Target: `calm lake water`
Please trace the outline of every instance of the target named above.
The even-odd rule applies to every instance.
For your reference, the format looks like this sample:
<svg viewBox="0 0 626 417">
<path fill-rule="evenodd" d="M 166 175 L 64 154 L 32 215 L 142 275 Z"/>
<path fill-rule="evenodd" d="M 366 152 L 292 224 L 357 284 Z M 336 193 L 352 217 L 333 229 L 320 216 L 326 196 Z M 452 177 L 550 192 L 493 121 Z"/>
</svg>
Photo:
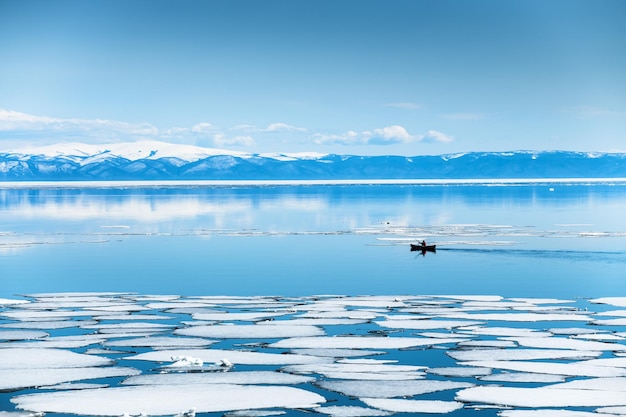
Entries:
<svg viewBox="0 0 626 417">
<path fill-rule="evenodd" d="M 626 294 L 626 184 L 443 185 L 383 185 L 164 187 L 0 189 L 0 269 L 2 277 L 1 297 L 37 292 L 74 291 L 129 291 L 143 293 L 194 295 L 274 295 L 295 296 L 319 294 L 492 294 L 517 297 L 589 297 Z M 437 245 L 437 253 L 423 255 L 409 251 L 409 243 L 424 240 Z"/>
<path fill-rule="evenodd" d="M 515 185 L 441 185 L 225 186 L 42 188 L 0 188 L 0 414 L 22 409 L 58 417 L 81 415 L 177 415 L 180 411 L 198 409 L 198 417 L 281 415 L 300 417 L 315 415 L 347 416 L 444 413 L 454 416 L 515 417 L 533 408 L 594 412 L 602 405 L 626 406 L 620 381 L 625 380 L 626 246 L 626 184 L 545 184 Z M 437 245 L 437 253 L 410 252 L 410 244 L 424 240 Z M 554 390 L 551 385 L 571 381 L 587 388 Z M 269 410 L 225 413 L 248 408 Z M 595 377 L 622 377 L 598 382 Z"/>
</svg>

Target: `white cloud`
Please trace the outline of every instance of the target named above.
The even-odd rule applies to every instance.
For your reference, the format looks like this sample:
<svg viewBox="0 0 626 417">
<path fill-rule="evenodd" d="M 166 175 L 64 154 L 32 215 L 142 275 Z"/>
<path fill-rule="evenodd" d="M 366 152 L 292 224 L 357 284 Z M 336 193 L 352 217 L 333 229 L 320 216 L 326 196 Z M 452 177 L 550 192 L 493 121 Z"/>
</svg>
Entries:
<svg viewBox="0 0 626 417">
<path fill-rule="evenodd" d="M 113 136 L 123 134 L 143 136 L 153 136 L 158 134 L 158 129 L 153 125 L 146 123 L 131 123 L 101 119 L 83 119 L 71 118 L 67 119 L 44 116 L 37 116 L 10 110 L 0 109 L 0 131 L 11 132 L 18 131 L 23 133 L 48 131 L 53 133 L 64 132 L 71 134 L 79 133 L 96 136 L 101 135 Z"/>
<path fill-rule="evenodd" d="M 367 143 L 376 144 L 387 144 L 406 143 L 415 142 L 421 139 L 417 136 L 413 136 L 408 133 L 406 129 L 398 125 L 392 125 L 394 126 L 389 126 L 379 129 L 375 129 L 372 135 L 367 139 Z"/>
<path fill-rule="evenodd" d="M 619 118 L 626 118 L 626 111 L 621 111 L 609 109 L 590 106 L 580 106 L 569 109 L 563 110 L 564 113 L 572 113 L 579 117 L 584 118 L 606 117 Z"/>
<path fill-rule="evenodd" d="M 216 131 L 215 130 L 215 129 L 210 123 L 202 122 L 203 123 L 198 123 L 191 127 L 191 132 L 195 133 L 204 134 L 212 132 Z"/>
<path fill-rule="evenodd" d="M 424 135 L 422 139 L 423 141 L 432 142 L 445 143 L 449 143 L 454 141 L 454 137 L 450 136 L 447 135 L 441 132 L 433 130 L 429 130 L 426 135 Z"/>
<path fill-rule="evenodd" d="M 304 132 L 307 130 L 304 128 L 297 127 L 283 123 L 271 123 L 265 130 L 266 132 L 287 131 L 295 131 Z"/>
</svg>

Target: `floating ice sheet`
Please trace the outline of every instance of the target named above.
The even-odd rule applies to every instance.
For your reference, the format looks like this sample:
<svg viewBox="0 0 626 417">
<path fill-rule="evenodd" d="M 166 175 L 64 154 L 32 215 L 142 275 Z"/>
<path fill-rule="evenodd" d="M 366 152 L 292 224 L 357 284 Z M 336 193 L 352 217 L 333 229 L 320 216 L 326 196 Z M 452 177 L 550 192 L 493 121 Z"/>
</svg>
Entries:
<svg viewBox="0 0 626 417">
<path fill-rule="evenodd" d="M 460 361 L 500 360 L 528 360 L 551 359 L 570 359 L 593 358 L 599 357 L 603 352 L 597 351 L 588 351 L 560 349 L 486 349 L 464 350 L 448 350 L 446 353 L 451 357 Z"/>
<path fill-rule="evenodd" d="M 611 377 L 626 376 L 626 369 L 601 366 L 595 366 L 576 363 L 564 363 L 521 361 L 497 361 L 488 360 L 484 361 L 479 361 L 461 362 L 461 365 L 491 368 L 522 372 L 551 374 L 571 376 L 602 377 Z"/>
<path fill-rule="evenodd" d="M 34 348 L 25 349 L 15 348 L 4 348 L 0 350 L 0 370 L 4 371 L 11 369 L 19 370 L 49 368 L 67 368 L 76 367 L 103 366 L 112 364 L 112 360 L 105 358 L 72 352 L 67 350 Z"/>
<path fill-rule="evenodd" d="M 504 417 L 598 417 L 598 414 L 594 412 L 576 411 L 571 410 L 555 409 L 540 409 L 538 410 L 504 410 L 499 413 L 499 416 Z"/>
<path fill-rule="evenodd" d="M 141 338 L 125 339 L 105 342 L 103 345 L 109 347 L 151 347 L 155 348 L 172 347 L 198 347 L 207 346 L 216 342 L 214 341 L 200 338 L 180 337 L 139 337 Z"/>
<path fill-rule="evenodd" d="M 386 353 L 385 351 L 365 350 L 359 349 L 332 349 L 334 348 L 325 349 L 324 348 L 318 349 L 314 348 L 310 349 L 304 348 L 302 349 L 295 349 L 291 350 L 291 353 L 296 354 L 325 357 L 343 358 L 356 357 L 379 355 L 382 355 Z"/>
<path fill-rule="evenodd" d="M 132 360 L 143 360 L 161 362 L 170 362 L 172 357 L 182 357 L 187 356 L 199 358 L 207 363 L 215 363 L 225 358 L 234 364 L 280 365 L 299 364 L 305 364 L 325 362 L 330 362 L 332 359 L 303 355 L 266 353 L 229 350 L 209 349 L 191 349 L 187 350 L 167 350 L 147 352 L 125 358 Z"/>
<path fill-rule="evenodd" d="M 626 345 L 621 344 L 595 341 L 578 340 L 570 338 L 548 337 L 514 337 L 506 339 L 514 341 L 521 346 L 536 348 L 584 350 L 593 351 L 626 351 Z"/>
<path fill-rule="evenodd" d="M 434 319 L 412 320 L 397 320 L 389 319 L 384 321 L 375 321 L 376 324 L 382 327 L 397 329 L 423 330 L 440 329 L 450 329 L 458 327 L 472 326 L 481 324 L 483 322 L 463 320 L 438 320 Z"/>
<path fill-rule="evenodd" d="M 246 312 L 232 313 L 209 312 L 205 313 L 197 313 L 192 315 L 195 320 L 220 321 L 226 322 L 241 321 L 249 321 L 251 322 L 265 320 L 287 314 L 287 312 Z"/>
<path fill-rule="evenodd" d="M 478 379 L 482 381 L 491 382 L 525 383 L 557 383 L 566 381 L 566 376 L 561 375 L 517 372 L 503 372 L 501 373 L 493 374 L 480 377 Z"/>
<path fill-rule="evenodd" d="M 46 337 L 50 335 L 47 332 L 32 330 L 0 330 L 0 342 L 3 341 L 28 340 L 41 339 Z"/>
<path fill-rule="evenodd" d="M 459 391 L 456 397 L 457 401 L 481 403 L 520 407 L 588 407 L 611 406 L 626 406 L 626 396 L 623 391 L 611 391 L 553 388 L 542 387 L 536 388 L 506 387 L 480 386 Z"/>
<path fill-rule="evenodd" d="M 103 416 L 137 415 L 141 413 L 154 416 L 174 415 L 184 410 L 194 409 L 198 413 L 281 407 L 281 408 L 314 408 L 325 402 L 324 398 L 317 394 L 298 388 L 279 386 L 264 386 L 217 384 L 192 384 L 190 385 L 160 386 L 137 386 L 75 391 L 32 394 L 15 397 L 11 400 L 21 409 L 34 411 Z"/>
<path fill-rule="evenodd" d="M 178 373 L 150 374 L 134 376 L 126 379 L 122 384 L 127 385 L 173 385 L 196 384 L 229 384 L 248 385 L 252 384 L 277 385 L 289 385 L 302 384 L 314 381 L 316 379 L 311 377 L 270 371 L 242 371 L 240 372 L 223 372 L 201 373 Z"/>
<path fill-rule="evenodd" d="M 270 345 L 271 347 L 280 348 L 316 348 L 365 349 L 397 349 L 452 343 L 456 343 L 465 339 L 451 338 L 420 338 L 398 337 L 338 336 L 336 337 L 302 337 L 285 339 Z"/>
<path fill-rule="evenodd" d="M 581 379 L 552 385 L 545 388 L 556 388 L 579 389 L 590 390 L 613 391 L 621 391 L 626 393 L 626 377 L 616 377 L 612 378 L 599 378 Z"/>
<path fill-rule="evenodd" d="M 286 324 L 282 325 L 267 324 L 265 325 L 229 325 L 195 326 L 177 330 L 173 333 L 185 336 L 189 336 L 206 337 L 222 339 L 227 338 L 244 338 L 248 339 L 263 338 L 282 338 L 306 336 L 320 336 L 325 334 L 323 330 L 316 326 L 304 325 L 290 325 Z"/>
<path fill-rule="evenodd" d="M 405 413 L 421 413 L 444 414 L 450 413 L 463 407 L 463 403 L 454 401 L 420 400 L 398 399 L 363 398 L 361 399 L 364 403 L 372 407 L 392 412 Z"/>
<path fill-rule="evenodd" d="M 365 417 L 388 416 L 392 414 L 392 412 L 375 409 L 363 407 L 355 406 L 328 406 L 314 409 L 314 411 L 321 414 L 325 414 L 329 415 L 333 417 Z"/>
<path fill-rule="evenodd" d="M 46 386 L 69 382 L 109 377 L 131 376 L 139 374 L 141 372 L 133 368 L 121 367 L 74 367 L 72 368 L 48 368 L 38 369 L 34 368 L 26 369 L 2 369 L 2 378 L 0 378 L 0 390 L 11 390 L 34 387 Z"/>
<path fill-rule="evenodd" d="M 475 385 L 469 383 L 448 381 L 432 380 L 406 381 L 386 381 L 382 383 L 378 381 L 332 381 L 322 380 L 315 385 L 327 390 L 338 392 L 347 396 L 360 397 L 383 398 L 405 397 L 425 394 L 455 389 L 467 388 Z"/>
</svg>

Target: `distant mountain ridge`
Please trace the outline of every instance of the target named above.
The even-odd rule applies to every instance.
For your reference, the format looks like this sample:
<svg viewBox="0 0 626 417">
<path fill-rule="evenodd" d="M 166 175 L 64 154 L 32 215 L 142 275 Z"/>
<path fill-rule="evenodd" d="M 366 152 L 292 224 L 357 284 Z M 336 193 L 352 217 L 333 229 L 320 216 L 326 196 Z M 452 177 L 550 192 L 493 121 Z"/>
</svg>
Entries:
<svg viewBox="0 0 626 417">
<path fill-rule="evenodd" d="M 574 178 L 626 178 L 626 153 L 592 153 L 561 151 L 472 152 L 434 156 L 367 156 L 309 153 L 279 153 L 257 154 L 158 142 L 134 142 L 106 145 L 68 143 L 0 153 L 0 181 L 136 180 L 311 180 L 426 179 Z"/>
</svg>

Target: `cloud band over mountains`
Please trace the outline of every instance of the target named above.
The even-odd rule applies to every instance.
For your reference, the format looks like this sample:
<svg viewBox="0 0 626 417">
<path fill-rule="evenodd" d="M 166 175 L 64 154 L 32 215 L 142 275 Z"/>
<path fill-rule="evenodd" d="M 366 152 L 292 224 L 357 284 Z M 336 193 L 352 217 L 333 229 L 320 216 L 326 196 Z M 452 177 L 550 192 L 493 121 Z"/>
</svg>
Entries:
<svg viewBox="0 0 626 417">
<path fill-rule="evenodd" d="M 284 143 L 290 141 L 313 146 L 334 145 L 382 145 L 380 146 L 425 142 L 450 143 L 455 138 L 435 130 L 429 130 L 423 134 L 411 134 L 401 125 L 392 125 L 358 132 L 350 131 L 335 133 L 322 133 L 311 129 L 278 122 L 262 127 L 251 125 L 240 125 L 225 129 L 204 121 L 187 127 L 177 127 L 161 128 L 149 123 L 135 123 L 101 119 L 64 118 L 34 115 L 0 108 L 0 149 L 9 151 L 11 147 L 28 145 L 38 146 L 63 141 L 79 140 L 86 143 L 121 142 L 140 140 L 155 140 L 185 144 L 198 144 L 222 147 L 250 147 L 270 137 L 282 139 Z"/>
</svg>

